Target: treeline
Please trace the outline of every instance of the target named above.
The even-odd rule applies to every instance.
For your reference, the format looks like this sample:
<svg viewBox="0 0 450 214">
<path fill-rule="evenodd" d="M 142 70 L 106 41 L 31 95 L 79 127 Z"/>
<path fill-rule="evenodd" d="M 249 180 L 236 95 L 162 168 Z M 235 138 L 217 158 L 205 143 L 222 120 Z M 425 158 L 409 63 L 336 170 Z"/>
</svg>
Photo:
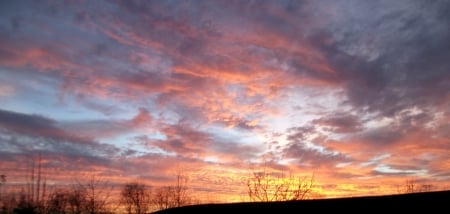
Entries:
<svg viewBox="0 0 450 214">
<path fill-rule="evenodd" d="M 27 183 L 17 191 L 13 191 L 5 193 L 4 188 L 6 182 L 2 182 L 2 186 L 0 200 L 0 213 L 5 214 L 17 213 L 36 214 L 88 214 L 111 213 L 133 213 L 140 214 L 198 203 L 198 200 L 194 200 L 189 191 L 187 185 L 188 178 L 180 174 L 176 178 L 175 185 L 153 188 L 141 182 L 129 182 L 120 186 L 120 188 L 107 181 L 93 177 L 84 182 L 77 182 L 69 185 L 61 186 L 49 185 L 45 182 L 35 180 L 35 184 Z"/>
<path fill-rule="evenodd" d="M 8 179 L 6 175 L 0 173 L 0 214 L 78 214 L 123 213 L 134 213 L 138 214 L 151 212 L 176 207 L 200 203 L 191 194 L 188 188 L 188 177 L 180 172 L 176 175 L 173 185 L 158 187 L 152 187 L 142 182 L 134 181 L 119 185 L 112 183 L 106 179 L 93 176 L 80 180 L 73 181 L 71 184 L 59 185 L 53 184 L 49 185 L 46 174 L 42 171 L 42 163 L 40 154 L 37 158 L 31 161 L 26 171 L 25 182 L 21 184 L 8 183 Z"/>
</svg>

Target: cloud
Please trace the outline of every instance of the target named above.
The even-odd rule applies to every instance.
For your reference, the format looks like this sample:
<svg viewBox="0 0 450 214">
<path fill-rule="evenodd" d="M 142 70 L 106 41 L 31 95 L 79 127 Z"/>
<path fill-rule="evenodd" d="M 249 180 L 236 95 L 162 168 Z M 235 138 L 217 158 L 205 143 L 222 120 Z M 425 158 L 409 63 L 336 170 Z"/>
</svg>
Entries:
<svg viewBox="0 0 450 214">
<path fill-rule="evenodd" d="M 9 85 L 4 85 L 0 86 L 0 97 L 11 96 L 13 93 L 14 95 L 15 90 L 14 87 L 13 87 Z"/>
<path fill-rule="evenodd" d="M 347 3 L 340 2 L 335 5 L 341 13 L 334 15 L 335 19 L 329 20 L 328 30 L 322 30 L 319 35 L 325 35 L 334 41 L 331 45 L 327 43 L 316 43 L 317 47 L 323 50 L 329 63 L 337 73 L 336 77 L 343 83 L 347 91 L 348 101 L 356 108 L 365 111 L 378 112 L 385 116 L 391 116 L 405 109 L 413 107 L 426 108 L 446 102 L 442 97 L 447 97 L 448 86 L 448 71 L 449 64 L 443 59 L 448 57 L 449 52 L 439 44 L 449 39 L 448 28 L 444 27 L 446 14 L 449 7 L 447 3 L 437 2 L 425 6 L 418 2 L 406 5 L 401 3 L 388 5 L 387 2 L 370 3 L 352 2 L 350 7 L 346 7 Z M 433 27 L 429 28 L 429 23 L 433 23 Z"/>
<path fill-rule="evenodd" d="M 92 46 L 114 48 L 118 51 L 115 56 L 109 53 L 105 56 L 123 58 L 132 54 L 131 48 L 135 48 L 144 54 L 164 58 L 170 66 L 165 68 L 171 75 L 163 75 L 152 72 L 122 72 L 127 66 L 118 66 L 112 71 L 97 59 L 85 60 L 82 56 L 66 50 L 70 44 L 57 40 L 53 45 L 20 51 L 19 45 L 3 49 L 13 51 L 12 57 L 3 57 L 4 63 L 16 66 L 29 64 L 40 70 L 64 70 L 66 74 L 66 88 L 82 94 L 96 94 L 100 96 L 138 96 L 142 90 L 175 100 L 185 95 L 184 91 L 202 91 L 221 81 L 238 81 L 253 89 L 263 89 L 262 85 L 296 84 L 310 81 L 342 86 L 346 88 L 349 103 L 361 110 L 380 112 L 388 116 L 418 104 L 423 108 L 446 102 L 442 97 L 449 96 L 443 91 L 448 91 L 446 52 L 439 44 L 449 39 L 441 17 L 445 17 L 446 5 L 436 2 L 423 9 L 418 2 L 407 6 L 399 2 L 384 10 L 388 2 L 372 3 L 354 2 L 349 3 L 339 2 L 327 6 L 320 2 L 303 2 L 304 7 L 285 2 L 263 2 L 259 4 L 218 2 L 214 3 L 194 2 L 182 4 L 166 3 L 162 4 L 126 2 L 98 3 L 110 5 L 110 14 L 70 5 L 70 12 L 76 14 L 80 9 L 87 18 L 85 25 L 97 28 L 102 35 L 92 35 L 92 38 L 74 39 L 77 43 L 88 43 Z M 69 23 L 74 21 L 60 14 L 52 14 L 40 4 L 37 10 L 52 16 L 58 16 Z M 56 34 L 69 34 L 57 22 L 51 22 Z M 43 35 L 38 35 L 27 42 L 42 42 L 50 39 Z M 92 76 L 77 71 L 85 69 L 101 71 Z M 253 91 L 266 97 L 274 90 L 257 90 Z M 242 29 L 236 22 L 248 23 L 248 30 Z M 46 21 L 46 16 L 37 16 L 36 23 Z M 105 36 L 110 39 L 108 46 L 96 40 L 104 40 Z M 216 11 L 216 4 L 224 6 L 222 12 Z M 13 37 L 9 37 L 7 44 L 16 44 Z M 433 23 L 428 31 L 421 30 Z M 334 13 L 338 9 L 349 13 Z M 273 70 L 278 70 L 279 76 L 273 75 Z M 261 8 L 265 13 L 250 8 Z M 57 8 L 63 6 L 55 4 L 50 7 Z M 115 16 L 123 12 L 128 16 Z M 317 14 L 322 15 L 322 19 L 318 20 Z M 79 49 L 79 53 L 90 54 Z M 235 17 L 228 20 L 221 17 Z M 131 61 L 125 58 L 125 65 Z M 237 39 L 235 34 L 239 34 L 241 39 Z M 214 16 L 213 12 L 218 12 L 218 16 Z M 422 75 L 425 69 L 428 75 Z M 218 84 L 219 88 L 227 86 Z"/>
<path fill-rule="evenodd" d="M 167 140 L 157 140 L 145 139 L 145 144 L 149 146 L 155 146 L 165 151 L 170 152 L 174 152 L 182 156 L 192 157 L 195 156 L 202 156 L 208 149 L 208 147 L 212 140 L 212 138 L 208 135 L 199 131 L 198 131 L 187 125 L 181 124 L 176 125 L 168 126 L 161 130 L 167 136 Z"/>
<path fill-rule="evenodd" d="M 66 121 L 62 121 L 59 123 L 62 128 L 67 131 L 76 134 L 80 136 L 85 136 L 93 139 L 112 138 L 131 133 L 136 132 L 141 132 L 145 130 L 152 130 L 157 123 L 151 116 L 149 111 L 143 108 L 140 108 L 137 114 L 130 119 L 115 119 L 93 120 Z"/>
<path fill-rule="evenodd" d="M 330 131 L 334 133 L 343 133 L 356 132 L 362 129 L 361 128 L 361 123 L 358 118 L 354 115 L 336 113 L 336 115 L 328 116 L 313 120 L 312 123 L 313 123 L 320 126 L 330 127 L 331 129 Z"/>
<path fill-rule="evenodd" d="M 294 159 L 296 164 L 312 167 L 320 166 L 324 164 L 333 167 L 340 162 L 347 162 L 351 160 L 344 154 L 332 149 L 333 148 L 327 148 L 322 145 L 314 143 L 318 140 L 321 144 L 322 139 L 318 130 L 311 126 L 304 127 L 295 127 L 288 129 L 289 136 L 287 136 L 288 144 L 286 144 L 282 150 L 283 157 L 289 159 Z"/>
<path fill-rule="evenodd" d="M 67 155 L 95 156 L 108 154 L 111 155 L 117 152 L 116 148 L 112 146 L 99 143 L 91 138 L 80 136 L 64 130 L 58 126 L 56 121 L 39 115 L 31 115 L 4 110 L 0 110 L 0 126 L 3 140 L 7 142 L 4 151 L 11 151 L 14 153 L 24 153 L 36 151 L 49 151 L 57 153 L 60 152 Z"/>
<path fill-rule="evenodd" d="M 0 110 L 0 119 L 2 127 L 9 130 L 22 134 L 30 134 L 36 136 L 44 135 L 46 136 L 53 137 L 57 138 L 66 135 L 62 131 L 55 127 L 55 121 L 45 117 L 37 115 L 30 115 L 14 112 L 4 110 Z"/>
<path fill-rule="evenodd" d="M 317 149 L 312 148 L 300 143 L 290 143 L 284 150 L 284 157 L 288 159 L 295 159 L 295 164 L 298 164 L 299 166 L 314 167 L 318 167 L 324 164 L 326 165 L 333 166 L 340 162 L 345 162 L 349 159 L 343 155 L 335 153 L 331 151 L 321 151 Z"/>
<path fill-rule="evenodd" d="M 161 129 L 161 133 L 166 137 L 163 139 L 153 139 L 143 136 L 137 139 L 140 143 L 150 148 L 156 148 L 170 154 L 173 154 L 179 157 L 197 159 L 206 162 L 208 158 L 213 157 L 215 158 L 217 162 L 231 162 L 241 160 L 247 160 L 256 157 L 257 152 L 258 153 L 262 151 L 255 146 L 242 144 L 239 139 L 230 138 L 228 139 L 206 131 L 202 131 L 201 129 L 196 129 L 188 123 L 180 123 L 172 125 L 165 125 L 165 127 Z"/>
<path fill-rule="evenodd" d="M 261 25 L 256 22 L 263 14 L 250 14 L 244 17 L 245 21 L 255 26 L 258 32 L 246 31 L 238 41 L 234 32 L 241 30 L 230 25 L 227 20 L 216 17 L 207 8 L 214 8 L 215 4 L 203 3 L 190 3 L 200 5 L 204 10 L 197 11 L 196 7 L 189 5 L 117 2 L 111 3 L 111 7 L 101 7 L 112 13 L 105 13 L 69 5 L 67 17 L 59 13 L 49 13 L 42 4 L 35 9 L 41 13 L 33 22 L 42 23 L 48 18 L 44 15 L 56 16 L 66 23 L 73 23 L 71 14 L 79 14 L 80 9 L 83 13 L 84 23 L 75 25 L 79 31 L 69 34 L 56 22 L 47 23 L 57 35 L 63 34 L 79 45 L 75 47 L 70 43 L 60 40 L 53 40 L 51 45 L 34 46 L 49 41 L 48 35 L 37 35 L 29 39 L 23 46 L 16 45 L 13 49 L 6 45 L 18 43 L 11 37 L 5 44 L 5 50 L 14 50 L 14 58 L 6 60 L 4 64 L 21 70 L 29 66 L 40 71 L 45 71 L 50 78 L 64 79 L 59 94 L 75 94 L 80 99 L 93 96 L 103 99 L 108 98 L 141 102 L 140 97 L 156 97 L 155 102 L 164 105 L 171 103 L 171 109 L 185 109 L 196 106 L 201 115 L 209 115 L 229 126 L 239 126 L 248 129 L 256 116 L 248 117 L 235 113 L 245 109 L 247 114 L 255 110 L 252 106 L 264 107 L 270 97 L 274 97 L 286 82 L 298 83 L 298 78 L 290 78 L 289 72 L 279 72 L 279 75 L 272 75 L 273 71 L 278 69 L 292 50 L 283 50 L 288 41 L 283 35 L 273 34 L 282 42 L 273 48 L 272 40 L 261 37 L 259 33 L 271 34 L 274 20 L 287 21 L 282 17 L 278 18 L 279 13 L 275 11 L 271 12 L 272 18 L 267 18 Z M 245 92 L 233 97 L 227 92 L 230 82 L 244 86 Z M 223 116 L 211 114 L 210 104 L 217 106 L 233 105 L 226 108 L 222 108 L 215 112 L 227 111 Z M 85 55 L 98 55 L 98 48 L 90 47 L 105 47 L 111 50 L 98 57 L 86 60 Z M 226 7 L 223 15 L 239 14 L 239 6 Z M 85 30 L 95 28 L 99 33 L 83 37 Z M 311 49 L 296 53 L 308 58 L 308 53 L 317 54 Z M 203 102 L 205 97 L 209 97 L 215 93 L 213 102 Z M 63 5 L 53 4 L 49 6 L 57 11 Z M 308 47 L 307 41 L 297 47 Z M 24 45 L 28 43 L 35 47 L 31 49 Z M 128 16 L 114 15 L 127 12 Z M 183 19 L 182 16 L 195 17 L 191 19 Z M 217 28 L 230 30 L 217 32 Z M 267 8 L 271 9 L 271 4 L 265 3 Z M 149 61 L 156 58 L 162 61 Z M 28 35 L 15 32 L 24 37 Z M 142 7 L 149 10 L 144 13 Z M 320 64 L 324 60 L 319 60 L 316 64 Z M 237 123 L 230 123 L 230 118 Z M 72 35 L 81 35 L 76 38 Z M 258 39 L 252 43 L 253 38 Z"/>
<path fill-rule="evenodd" d="M 372 129 L 367 131 L 362 134 L 363 141 L 371 144 L 374 146 L 382 146 L 382 145 L 395 143 L 403 137 L 403 133 L 399 130 L 392 129 L 392 127 L 387 126 L 389 127 L 384 127 L 376 129 Z"/>
</svg>

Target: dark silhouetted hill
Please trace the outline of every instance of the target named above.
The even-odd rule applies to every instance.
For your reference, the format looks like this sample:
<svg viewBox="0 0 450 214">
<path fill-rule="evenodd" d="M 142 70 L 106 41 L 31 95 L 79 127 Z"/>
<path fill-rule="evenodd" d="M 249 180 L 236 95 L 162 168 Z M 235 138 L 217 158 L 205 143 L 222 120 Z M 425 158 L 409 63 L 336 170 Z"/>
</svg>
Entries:
<svg viewBox="0 0 450 214">
<path fill-rule="evenodd" d="M 326 199 L 316 199 L 296 201 L 280 202 L 255 202 L 235 203 L 209 204 L 195 205 L 169 209 L 156 212 L 153 214 L 169 214 L 192 213 L 229 213 L 233 214 L 244 213 L 256 213 L 260 214 L 267 213 L 314 213 L 318 212 L 341 213 L 374 213 L 372 212 L 389 213 L 393 211 L 403 213 L 416 212 L 435 213 L 450 213 L 450 190 L 442 191 L 403 194 L 376 196 L 353 197 Z"/>
</svg>

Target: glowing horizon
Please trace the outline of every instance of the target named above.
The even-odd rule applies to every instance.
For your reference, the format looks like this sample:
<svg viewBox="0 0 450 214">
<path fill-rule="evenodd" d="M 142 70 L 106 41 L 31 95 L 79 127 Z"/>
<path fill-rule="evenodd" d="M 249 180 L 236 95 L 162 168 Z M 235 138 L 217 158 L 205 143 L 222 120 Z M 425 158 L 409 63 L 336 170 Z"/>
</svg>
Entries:
<svg viewBox="0 0 450 214">
<path fill-rule="evenodd" d="M 133 180 L 139 180 L 154 186 L 170 185 L 176 172 L 181 171 L 190 178 L 190 188 L 205 200 L 236 202 L 245 197 L 245 177 L 262 166 L 281 171 L 315 176 L 315 197 L 340 197 L 396 193 L 396 187 L 408 179 L 416 179 L 419 183 L 432 185 L 435 190 L 450 189 L 450 63 L 448 13 L 450 6 L 447 2 L 385 1 L 183 1 L 97 1 L 93 2 L 51 1 L 2 1 L 0 10 L 0 174 L 6 174 L 9 183 L 25 181 L 23 177 L 30 157 L 42 154 L 43 168 L 55 183 L 63 184 L 80 175 L 98 175 L 118 184 Z"/>
</svg>

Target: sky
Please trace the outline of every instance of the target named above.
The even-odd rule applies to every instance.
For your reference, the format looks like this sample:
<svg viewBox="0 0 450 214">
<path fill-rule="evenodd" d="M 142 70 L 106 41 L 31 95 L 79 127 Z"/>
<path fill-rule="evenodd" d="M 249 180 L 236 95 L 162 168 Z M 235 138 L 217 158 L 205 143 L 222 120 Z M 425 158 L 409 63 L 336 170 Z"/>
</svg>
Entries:
<svg viewBox="0 0 450 214">
<path fill-rule="evenodd" d="M 246 195 L 245 178 L 262 168 L 305 176 L 314 175 L 315 195 L 319 197 L 338 197 L 394 193 L 410 178 L 421 184 L 431 184 L 435 190 L 450 188 L 450 1 L 385 0 L 251 1 L 218 0 L 148 1 L 35 1 L 7 0 L 0 3 L 0 174 L 5 174 L 9 183 L 23 183 L 31 159 L 40 155 L 48 183 L 62 184 L 80 176 L 95 175 L 116 183 L 138 180 L 154 186 L 170 185 L 179 172 L 189 177 L 189 186 L 196 195 L 212 200 L 239 201 Z"/>
</svg>

